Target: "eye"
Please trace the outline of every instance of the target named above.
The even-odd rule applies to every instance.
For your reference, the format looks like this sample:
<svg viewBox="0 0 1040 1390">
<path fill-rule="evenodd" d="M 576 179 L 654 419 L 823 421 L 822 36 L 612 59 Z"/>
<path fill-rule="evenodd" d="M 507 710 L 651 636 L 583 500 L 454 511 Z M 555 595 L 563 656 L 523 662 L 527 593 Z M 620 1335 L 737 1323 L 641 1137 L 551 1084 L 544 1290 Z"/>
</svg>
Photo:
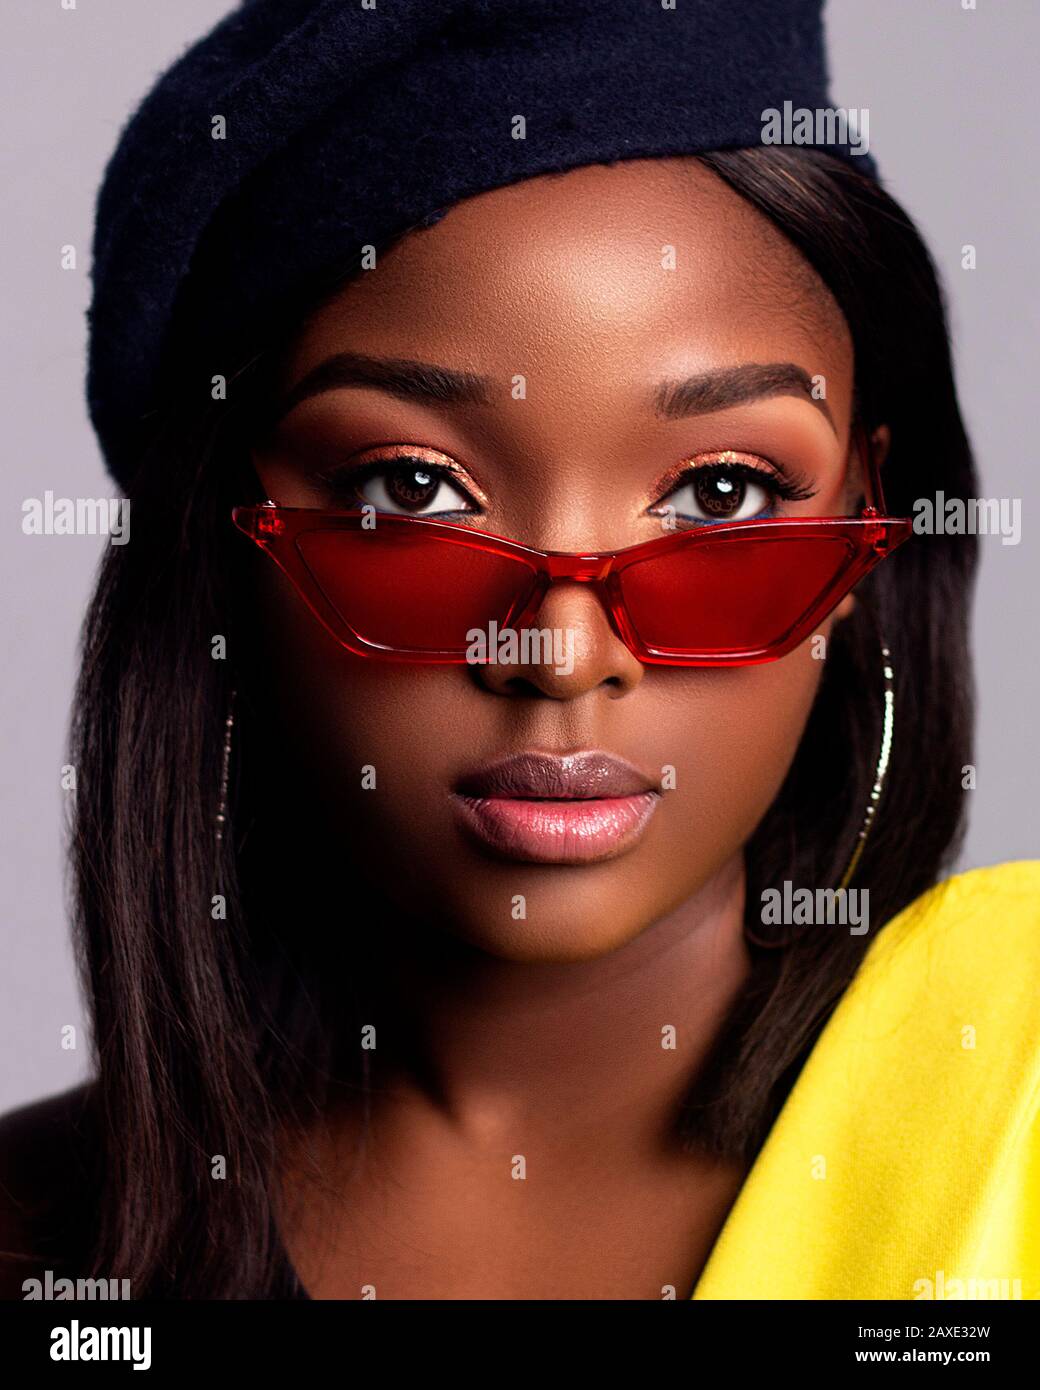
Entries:
<svg viewBox="0 0 1040 1390">
<path fill-rule="evenodd" d="M 749 479 L 735 469 L 701 465 L 690 479 L 671 494 L 668 500 L 678 514 L 699 521 L 730 521 L 750 519 L 765 511 L 775 495 L 763 484 Z"/>
<path fill-rule="evenodd" d="M 477 514 L 481 507 L 454 476 L 454 469 L 443 464 L 429 461 L 419 454 L 399 453 L 330 472 L 321 478 L 329 487 L 335 500 L 349 505 L 368 504 L 385 513 L 401 515 L 426 516 L 445 514 Z"/>
<path fill-rule="evenodd" d="M 680 479 L 678 485 L 650 510 L 656 514 L 672 509 L 676 515 L 698 524 L 706 524 L 768 518 L 773 512 L 776 499 L 803 500 L 813 496 L 815 490 L 800 482 L 789 480 L 728 451 L 705 462 L 693 464 Z"/>
</svg>

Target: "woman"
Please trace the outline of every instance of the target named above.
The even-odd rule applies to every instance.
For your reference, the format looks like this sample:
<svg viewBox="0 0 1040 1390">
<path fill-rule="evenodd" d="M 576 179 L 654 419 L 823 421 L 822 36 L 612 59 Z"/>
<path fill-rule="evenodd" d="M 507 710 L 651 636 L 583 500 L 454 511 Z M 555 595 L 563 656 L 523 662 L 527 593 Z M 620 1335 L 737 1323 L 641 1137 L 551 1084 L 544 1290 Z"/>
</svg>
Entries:
<svg viewBox="0 0 1040 1390">
<path fill-rule="evenodd" d="M 918 1298 L 951 1280 L 1014 1280 L 1040 1294 L 1040 1244 L 1026 1217 L 1040 1052 L 1028 1024 L 1039 973 L 1033 865 L 1009 865 L 936 884 L 957 850 L 972 752 L 967 616 L 976 555 L 972 538 L 909 535 L 914 499 L 975 495 L 935 272 L 914 227 L 849 149 L 777 149 L 751 133 L 775 95 L 825 96 L 817 6 L 701 8 L 682 29 L 611 6 L 402 6 L 396 28 L 332 3 L 251 3 L 180 61 L 123 138 L 99 201 L 90 399 L 108 463 L 132 498 L 132 544 L 111 549 L 89 617 L 75 714 L 77 925 L 98 1057 L 94 1082 L 4 1122 L 9 1295 L 41 1268 L 129 1279 L 133 1298 Z M 442 120 L 472 131 L 523 104 L 503 78 L 518 68 L 535 132 L 560 101 L 551 148 L 427 139 Z M 688 123 L 661 131 L 659 103 L 688 90 L 694 68 L 703 80 Z M 660 80 L 622 106 L 604 74 L 617 63 Z M 333 72 L 350 73 L 360 106 L 339 112 Z M 714 75 L 735 53 L 745 60 L 738 94 Z M 346 197 L 378 232 L 344 234 Z M 185 153 L 186 112 L 215 136 Z M 271 153 L 272 111 L 293 133 Z M 992 922 L 1012 939 L 994 953 Z"/>
</svg>

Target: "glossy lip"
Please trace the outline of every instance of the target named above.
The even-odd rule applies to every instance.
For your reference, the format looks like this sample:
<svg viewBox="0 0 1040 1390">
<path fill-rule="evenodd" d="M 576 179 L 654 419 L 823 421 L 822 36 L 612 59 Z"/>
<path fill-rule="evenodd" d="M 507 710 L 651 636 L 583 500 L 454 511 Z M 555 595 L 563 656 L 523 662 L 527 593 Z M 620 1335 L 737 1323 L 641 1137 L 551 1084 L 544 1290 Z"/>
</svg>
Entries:
<svg viewBox="0 0 1040 1390">
<path fill-rule="evenodd" d="M 452 799 L 460 825 L 485 848 L 507 859 L 550 864 L 596 863 L 616 856 L 635 846 L 660 803 L 660 786 L 630 763 L 606 752 L 593 751 L 559 755 L 531 751 L 507 757 L 466 774 L 456 784 Z"/>
</svg>

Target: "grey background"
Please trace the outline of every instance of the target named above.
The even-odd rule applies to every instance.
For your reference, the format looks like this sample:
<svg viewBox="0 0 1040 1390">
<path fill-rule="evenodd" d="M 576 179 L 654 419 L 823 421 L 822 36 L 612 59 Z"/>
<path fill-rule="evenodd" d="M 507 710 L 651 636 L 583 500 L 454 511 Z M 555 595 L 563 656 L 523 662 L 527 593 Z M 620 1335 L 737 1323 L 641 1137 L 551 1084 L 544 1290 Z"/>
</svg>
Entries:
<svg viewBox="0 0 1040 1390">
<path fill-rule="evenodd" d="M 65 11 L 60 0 L 4 0 L 0 5 L 6 113 L 2 155 L 7 207 L 2 226 L 4 432 L 7 452 L 0 485 L 2 662 L 0 841 L 4 919 L 0 979 L 0 1110 L 76 1084 L 87 1076 L 86 1035 L 68 938 L 62 844 L 65 797 L 60 785 L 78 629 L 103 541 L 99 537 L 24 536 L 21 505 L 28 496 L 112 496 L 86 416 L 82 383 L 93 203 L 101 173 L 124 120 L 161 70 L 230 8 L 230 0 L 81 0 Z M 1036 855 L 1034 776 L 1040 739 L 1036 588 L 1040 571 L 1034 527 L 1040 490 L 1036 441 L 1038 185 L 1035 159 L 1035 60 L 1040 47 L 1040 7 L 1032 0 L 979 0 L 975 12 L 952 0 L 831 0 L 828 12 L 835 103 L 870 111 L 870 143 L 888 187 L 919 223 L 948 290 L 960 395 L 982 473 L 982 496 L 1021 497 L 1023 540 L 1016 548 L 985 537 L 975 629 L 981 704 L 978 782 L 962 869 Z M 70 243 L 78 251 L 75 271 L 60 269 L 60 249 Z M 976 245 L 978 269 L 961 270 L 961 246 Z M 72 1023 L 79 1033 L 77 1049 L 62 1050 L 61 1029 Z"/>
</svg>

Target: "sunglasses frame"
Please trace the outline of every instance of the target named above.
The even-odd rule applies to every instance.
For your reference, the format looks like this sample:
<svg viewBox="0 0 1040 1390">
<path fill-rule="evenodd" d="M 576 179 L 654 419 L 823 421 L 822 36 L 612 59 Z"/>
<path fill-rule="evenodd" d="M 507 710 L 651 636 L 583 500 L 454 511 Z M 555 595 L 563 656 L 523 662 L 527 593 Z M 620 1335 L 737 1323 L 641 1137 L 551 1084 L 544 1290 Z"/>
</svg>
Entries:
<svg viewBox="0 0 1040 1390">
<path fill-rule="evenodd" d="M 643 664 L 710 667 L 751 665 L 779 659 L 801 644 L 862 578 L 912 534 L 912 518 L 885 516 L 880 477 L 870 450 L 866 448 L 865 495 L 869 499 L 859 517 L 783 518 L 716 523 L 668 534 L 620 550 L 601 552 L 547 552 L 464 524 L 357 509 L 286 508 L 271 502 L 232 508 L 233 524 L 276 562 L 318 620 L 342 647 L 362 657 L 427 664 L 471 664 L 466 648 L 443 650 L 396 648 L 371 643 L 354 631 L 330 601 L 304 560 L 298 544 L 302 536 L 314 531 L 363 530 L 394 531 L 413 536 L 418 526 L 428 537 L 523 562 L 533 578 L 529 590 L 498 625 L 520 629 L 532 623 L 552 585 L 562 581 L 589 584 L 597 593 L 617 635 Z M 629 566 L 678 550 L 754 540 L 775 544 L 809 538 L 845 540 L 849 548 L 848 560 L 786 631 L 764 647 L 709 653 L 650 645 L 640 637 L 629 615 L 622 590 L 622 576 Z"/>
</svg>

